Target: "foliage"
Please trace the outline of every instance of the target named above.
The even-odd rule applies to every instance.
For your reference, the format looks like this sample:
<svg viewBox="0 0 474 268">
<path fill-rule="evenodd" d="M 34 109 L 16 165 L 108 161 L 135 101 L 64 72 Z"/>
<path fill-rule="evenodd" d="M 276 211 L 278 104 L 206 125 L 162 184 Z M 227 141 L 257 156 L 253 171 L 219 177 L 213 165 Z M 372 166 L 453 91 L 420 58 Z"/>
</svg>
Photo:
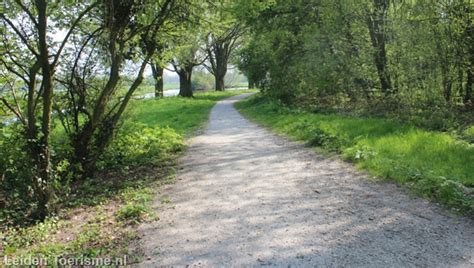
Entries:
<svg viewBox="0 0 474 268">
<path fill-rule="evenodd" d="M 122 129 L 102 157 L 99 165 L 108 168 L 116 167 L 127 168 L 131 166 L 137 166 L 149 164 L 158 164 L 161 162 L 169 160 L 169 157 L 182 150 L 184 146 L 182 137 L 170 128 L 162 128 L 158 127 L 152 128 L 146 127 L 142 124 L 131 124 Z"/>
<path fill-rule="evenodd" d="M 116 216 L 118 220 L 123 221 L 129 222 L 133 224 L 138 223 L 147 218 L 145 217 L 154 214 L 150 207 L 150 204 L 154 197 L 154 192 L 152 188 L 139 188 L 137 189 L 133 189 L 123 192 L 122 195 L 123 198 L 127 203 L 123 206 L 116 212 Z"/>
<path fill-rule="evenodd" d="M 183 23 L 191 1 L 163 1 L 71 1 L 61 4 L 45 1 L 26 2 L 18 1 L 8 2 L 4 12 L 0 13 L 2 29 L 0 71 L 0 89 L 1 110 L 8 110 L 24 128 L 17 135 L 24 140 L 22 149 L 29 153 L 29 163 L 25 162 L 34 175 L 29 181 L 24 181 L 36 203 L 34 207 L 35 218 L 42 219 L 54 211 L 58 179 L 66 168 L 73 179 L 92 177 L 97 169 L 96 164 L 109 145 L 122 115 L 135 91 L 142 81 L 145 68 L 159 48 L 155 46 L 139 46 L 141 42 L 173 33 L 173 28 Z M 58 142 L 51 136 L 55 128 L 55 120 L 59 120 L 66 135 L 62 135 L 69 150 L 67 154 L 60 152 L 64 159 L 55 162 L 55 151 L 52 145 Z M 122 91 L 124 84 L 128 84 L 128 89 Z M 56 32 L 64 33 L 53 38 Z"/>
<path fill-rule="evenodd" d="M 288 135 L 295 139 L 307 141 L 311 145 L 320 147 L 326 151 L 340 153 L 347 160 L 356 162 L 360 168 L 366 169 L 372 174 L 382 178 L 391 179 L 404 184 L 411 190 L 417 194 L 434 199 L 448 206 L 472 216 L 474 215 L 474 202 L 473 198 L 474 188 L 474 147 L 447 134 L 422 130 L 410 125 L 398 123 L 393 121 L 373 118 L 361 118 L 330 114 L 310 113 L 294 108 L 286 108 L 273 100 L 259 96 L 236 104 L 238 108 L 246 115 L 260 123 L 277 131 Z"/>
<path fill-rule="evenodd" d="M 274 97 L 286 104 L 292 104 L 309 111 L 335 111 L 347 113 L 396 117 L 431 129 L 444 130 L 472 124 L 473 112 L 472 92 L 474 77 L 474 52 L 472 44 L 474 39 L 474 8 L 471 1 L 389 1 L 385 0 L 343 1 L 322 0 L 314 1 L 293 0 L 289 1 L 251 1 L 241 0 L 236 2 L 236 14 L 247 26 L 251 34 L 246 39 L 245 44 L 239 51 L 240 56 L 238 66 L 248 77 L 252 84 L 258 85 L 266 95 Z"/>
<path fill-rule="evenodd" d="M 214 80 L 212 74 L 202 71 L 194 71 L 192 81 L 192 86 L 194 90 L 212 90 L 214 87 Z"/>
</svg>

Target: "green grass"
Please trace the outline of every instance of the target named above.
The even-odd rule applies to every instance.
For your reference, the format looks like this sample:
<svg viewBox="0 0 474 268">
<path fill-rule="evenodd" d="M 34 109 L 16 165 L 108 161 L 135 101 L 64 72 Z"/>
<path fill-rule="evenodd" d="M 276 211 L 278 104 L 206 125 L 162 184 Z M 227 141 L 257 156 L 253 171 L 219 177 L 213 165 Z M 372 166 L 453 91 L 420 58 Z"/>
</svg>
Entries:
<svg viewBox="0 0 474 268">
<path fill-rule="evenodd" d="M 125 121 L 124 128 L 131 124 L 139 123 L 149 127 L 169 127 L 176 131 L 179 135 L 190 135 L 202 126 L 207 120 L 209 115 L 209 111 L 218 100 L 246 92 L 251 92 L 248 90 L 232 90 L 234 91 L 212 92 L 195 93 L 195 98 L 191 99 L 178 97 L 170 97 L 162 99 L 135 100 L 131 103 L 125 116 Z"/>
<path fill-rule="evenodd" d="M 160 219 L 151 208 L 151 202 L 161 186 L 174 181 L 174 159 L 179 155 L 184 144 L 185 137 L 191 135 L 205 125 L 212 107 L 218 100 L 248 91 L 227 91 L 219 92 L 197 93 L 194 99 L 175 97 L 153 100 L 134 100 L 130 105 L 121 128 L 111 147 L 106 159 L 102 160 L 103 171 L 98 174 L 97 178 L 74 185 L 75 190 L 66 195 L 59 195 L 62 210 L 55 216 L 48 218 L 45 222 L 23 227 L 0 227 L 0 240 L 2 253 L 12 257 L 43 256 L 51 261 L 57 256 L 82 257 L 121 257 L 125 254 L 129 255 L 130 261 L 135 262 L 142 256 L 128 251 L 131 241 L 137 238 L 136 224 L 143 221 Z M 169 196 L 160 198 L 163 204 L 170 204 Z M 57 139 L 60 135 L 59 129 L 56 134 Z"/>
<path fill-rule="evenodd" d="M 296 140 L 306 141 L 311 145 L 321 148 L 326 152 L 333 152 L 341 154 L 345 160 L 352 161 L 359 167 L 368 171 L 375 176 L 396 181 L 405 185 L 414 193 L 437 201 L 471 216 L 474 216 L 474 147 L 466 142 L 444 133 L 427 131 L 410 126 L 387 120 L 370 118 L 357 118 L 332 114 L 328 115 L 311 113 L 283 107 L 276 102 L 268 100 L 261 96 L 255 96 L 236 104 L 237 108 L 244 114 L 257 122 L 274 130 L 279 133 L 285 134 Z"/>
<path fill-rule="evenodd" d="M 149 93 L 153 93 L 155 89 L 153 85 L 143 85 L 139 87 L 138 87 L 134 94 L 136 96 L 145 95 L 143 94 Z M 171 83 L 165 83 L 164 86 L 164 90 L 179 89 L 179 82 L 175 82 Z M 247 87 L 249 83 L 245 82 L 237 82 L 230 85 L 228 86 L 233 87 Z"/>
</svg>

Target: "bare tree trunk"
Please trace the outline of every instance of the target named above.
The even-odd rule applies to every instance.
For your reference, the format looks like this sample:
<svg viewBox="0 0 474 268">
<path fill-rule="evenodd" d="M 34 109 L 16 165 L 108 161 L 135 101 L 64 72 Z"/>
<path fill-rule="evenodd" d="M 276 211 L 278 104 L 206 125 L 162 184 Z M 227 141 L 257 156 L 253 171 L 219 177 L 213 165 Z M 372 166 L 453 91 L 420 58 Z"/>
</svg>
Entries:
<svg viewBox="0 0 474 268">
<path fill-rule="evenodd" d="M 207 49 L 208 58 L 210 63 L 208 70 L 214 75 L 215 79 L 215 87 L 216 91 L 221 91 L 225 90 L 225 76 L 227 72 L 227 66 L 229 59 L 230 55 L 235 47 L 236 42 L 239 37 L 238 28 L 234 28 L 230 35 L 225 38 L 221 40 L 215 40 Z"/>
<path fill-rule="evenodd" d="M 154 79 L 155 85 L 155 96 L 156 98 L 160 98 L 164 97 L 164 87 L 163 74 L 164 68 L 159 65 L 160 64 L 151 63 L 152 73 Z"/>
<path fill-rule="evenodd" d="M 452 88 L 452 81 L 449 75 L 450 64 L 447 51 L 442 46 L 441 41 L 440 43 L 441 38 L 435 24 L 435 28 L 433 29 L 434 39 L 438 56 L 439 65 L 440 65 L 442 81 L 443 93 L 444 97 L 447 102 L 451 102 Z"/>
<path fill-rule="evenodd" d="M 215 66 L 213 72 L 214 72 L 215 80 L 215 87 L 216 91 L 224 91 L 225 89 L 225 77 L 227 70 L 228 48 L 227 50 L 225 45 L 220 45 L 222 46 L 216 46 L 215 50 Z"/>
<path fill-rule="evenodd" d="M 215 87 L 216 91 L 224 91 L 225 89 L 225 73 L 226 71 L 221 70 L 221 71 L 215 74 Z"/>
<path fill-rule="evenodd" d="M 106 118 L 99 128 L 97 138 L 95 141 L 95 152 L 93 160 L 94 165 L 93 168 L 93 172 L 96 169 L 95 164 L 99 157 L 102 155 L 109 144 L 116 129 L 119 121 L 128 104 L 131 99 L 133 94 L 142 82 L 145 69 L 151 57 L 152 53 L 147 55 L 141 66 L 137 75 L 134 81 L 128 90 L 118 108 L 116 112 L 111 116 Z"/>
<path fill-rule="evenodd" d="M 177 71 L 180 81 L 180 87 L 179 96 L 186 97 L 193 97 L 192 83 L 191 80 L 193 65 L 187 65 L 189 66 L 185 66 Z"/>
<path fill-rule="evenodd" d="M 120 79 L 119 70 L 122 58 L 117 55 L 113 56 L 113 57 L 110 69 L 111 71 L 107 83 L 102 91 L 100 96 L 95 105 L 94 110 L 90 119 L 76 135 L 73 139 L 74 151 L 74 156 L 73 161 L 81 165 L 76 172 L 84 179 L 90 177 L 92 177 L 95 170 L 95 163 L 94 161 L 96 152 L 92 148 L 92 143 L 95 132 L 102 122 L 109 96 L 113 93 Z M 115 46 L 112 50 L 115 54 Z"/>
</svg>

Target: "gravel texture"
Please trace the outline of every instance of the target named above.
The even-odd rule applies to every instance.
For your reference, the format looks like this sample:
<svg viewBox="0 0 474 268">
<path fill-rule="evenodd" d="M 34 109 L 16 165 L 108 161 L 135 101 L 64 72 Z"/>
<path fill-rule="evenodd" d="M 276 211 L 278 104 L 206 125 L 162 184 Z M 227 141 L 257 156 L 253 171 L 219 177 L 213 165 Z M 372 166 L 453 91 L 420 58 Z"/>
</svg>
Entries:
<svg viewBox="0 0 474 268">
<path fill-rule="evenodd" d="M 335 158 L 322 157 L 304 146 L 273 134 L 242 117 L 233 106 L 235 102 L 250 95 L 245 94 L 218 102 L 212 110 L 207 130 L 190 141 L 188 152 L 180 160 L 176 183 L 165 187 L 158 195 L 154 205 L 161 220 L 144 224 L 139 229 L 143 233 L 142 244 L 145 250 L 145 260 L 140 266 L 175 265 L 186 266 L 258 266 L 262 265 L 289 266 L 413 267 L 474 267 L 474 224 L 472 220 L 452 215 L 438 206 L 420 198 L 411 197 L 394 184 L 375 182 L 349 164 Z"/>
</svg>

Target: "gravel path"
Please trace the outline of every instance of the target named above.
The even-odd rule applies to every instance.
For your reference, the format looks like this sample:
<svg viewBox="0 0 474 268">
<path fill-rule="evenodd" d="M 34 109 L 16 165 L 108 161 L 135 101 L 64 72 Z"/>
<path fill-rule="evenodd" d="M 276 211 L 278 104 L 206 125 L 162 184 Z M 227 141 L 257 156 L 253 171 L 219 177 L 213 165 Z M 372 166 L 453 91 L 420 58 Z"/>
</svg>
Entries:
<svg viewBox="0 0 474 268">
<path fill-rule="evenodd" d="M 143 234 L 142 242 L 145 249 L 145 260 L 141 266 L 172 265 L 226 266 L 233 265 L 275 265 L 280 266 L 297 265 L 387 267 L 413 266 L 434 267 L 474 267 L 474 224 L 471 220 L 450 215 L 441 208 L 422 199 L 410 197 L 394 184 L 370 182 L 364 174 L 355 170 L 352 166 L 337 159 L 327 159 L 298 144 L 277 136 L 243 118 L 233 107 L 233 103 L 249 95 L 245 94 L 219 102 L 212 110 L 208 129 L 202 134 L 193 139 L 187 152 L 181 159 L 176 183 L 168 186 L 160 193 L 155 204 L 160 220 L 142 225 L 140 229 Z"/>
</svg>

